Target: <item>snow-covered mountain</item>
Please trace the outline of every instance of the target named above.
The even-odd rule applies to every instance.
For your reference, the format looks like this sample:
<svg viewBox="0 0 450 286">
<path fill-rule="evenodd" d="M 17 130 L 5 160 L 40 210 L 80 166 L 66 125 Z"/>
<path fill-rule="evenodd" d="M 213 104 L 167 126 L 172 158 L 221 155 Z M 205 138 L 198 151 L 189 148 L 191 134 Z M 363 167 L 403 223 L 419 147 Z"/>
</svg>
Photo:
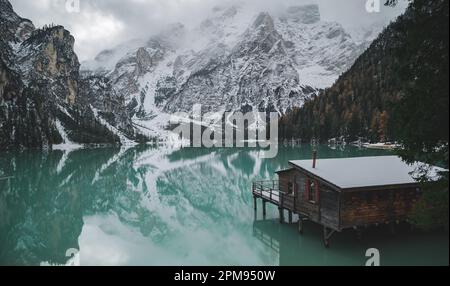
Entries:
<svg viewBox="0 0 450 286">
<path fill-rule="evenodd" d="M 169 139 L 168 125 L 170 117 L 176 111 L 190 112 L 195 104 L 201 104 L 204 112 L 247 111 L 276 111 L 283 114 L 291 108 L 301 106 L 305 100 L 333 83 L 341 73 L 347 70 L 368 45 L 370 34 L 365 33 L 353 38 L 339 23 L 322 21 L 318 5 L 295 6 L 275 13 L 257 11 L 244 5 L 213 8 L 208 17 L 195 27 L 188 27 L 180 23 L 172 24 L 158 34 L 145 39 L 133 40 L 101 52 L 96 58 L 81 65 L 73 49 L 75 39 L 63 26 L 54 26 L 36 29 L 32 22 L 17 15 L 8 0 L 0 0 L 1 39 L 0 44 L 0 149 L 23 147 L 49 147 L 60 144 L 119 143 L 123 144 L 135 141 L 146 141 L 149 137 Z"/>
<path fill-rule="evenodd" d="M 147 134 L 162 137 L 170 115 L 178 111 L 190 112 L 194 104 L 201 104 L 205 112 L 220 112 L 240 110 L 252 111 L 265 110 L 276 111 L 282 114 L 291 108 L 301 106 L 305 99 L 315 94 L 321 89 L 331 86 L 341 73 L 347 70 L 368 45 L 368 41 L 354 38 L 338 23 L 322 21 L 318 5 L 293 6 L 281 13 L 254 12 L 243 6 L 217 7 L 212 10 L 210 16 L 194 28 L 188 28 L 181 24 L 174 24 L 159 34 L 146 41 L 137 40 L 100 53 L 94 60 L 83 63 L 82 69 L 90 73 L 105 76 L 116 92 L 124 96 L 136 128 Z"/>
<path fill-rule="evenodd" d="M 62 147 L 75 146 L 76 144 L 125 143 L 139 138 L 139 134 L 135 132 L 125 104 L 125 99 L 113 90 L 103 76 L 80 77 L 80 64 L 74 50 L 74 37 L 61 26 L 52 26 L 36 29 L 32 22 L 17 15 L 8 0 L 0 0 L 0 150 L 14 148 L 51 148 L 55 145 Z"/>
</svg>

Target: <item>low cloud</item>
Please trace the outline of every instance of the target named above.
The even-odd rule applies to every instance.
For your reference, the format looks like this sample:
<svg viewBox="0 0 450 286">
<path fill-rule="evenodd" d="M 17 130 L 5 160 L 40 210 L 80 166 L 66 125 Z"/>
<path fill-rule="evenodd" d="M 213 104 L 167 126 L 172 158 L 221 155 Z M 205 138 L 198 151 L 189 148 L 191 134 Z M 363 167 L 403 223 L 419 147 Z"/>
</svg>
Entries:
<svg viewBox="0 0 450 286">
<path fill-rule="evenodd" d="M 81 60 L 91 59 L 103 49 L 110 48 L 122 42 L 135 38 L 147 38 L 157 33 L 170 23 L 180 22 L 189 27 L 195 26 L 208 15 L 214 6 L 222 6 L 240 3 L 256 11 L 267 11 L 276 13 L 289 6 L 308 3 L 315 3 L 319 4 L 323 21 L 336 21 L 349 28 L 354 27 L 367 26 L 389 22 L 402 12 L 406 6 L 406 1 L 402 2 L 397 8 L 382 7 L 381 13 L 367 13 L 365 9 L 366 0 L 229 0 L 80 0 L 80 13 L 70 13 L 66 8 L 66 0 L 11 0 L 16 11 L 23 17 L 28 18 L 34 22 L 37 27 L 52 23 L 64 25 L 76 38 L 76 50 Z"/>
</svg>

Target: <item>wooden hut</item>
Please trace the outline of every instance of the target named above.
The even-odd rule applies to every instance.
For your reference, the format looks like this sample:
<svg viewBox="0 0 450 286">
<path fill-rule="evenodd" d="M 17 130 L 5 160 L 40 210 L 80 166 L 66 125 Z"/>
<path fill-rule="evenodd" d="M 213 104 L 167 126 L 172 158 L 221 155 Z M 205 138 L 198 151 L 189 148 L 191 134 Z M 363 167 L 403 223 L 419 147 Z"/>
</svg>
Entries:
<svg viewBox="0 0 450 286">
<path fill-rule="evenodd" d="M 289 161 L 291 168 L 277 172 L 279 181 L 253 182 L 253 193 L 256 207 L 256 199 L 262 199 L 265 213 L 265 206 L 267 202 L 277 205 L 280 211 L 280 218 L 283 222 L 285 210 L 289 212 L 289 221 L 292 222 L 292 215 L 296 213 L 299 217 L 299 231 L 303 232 L 303 220 L 309 220 L 322 225 L 324 229 L 324 243 L 328 248 L 330 238 L 333 233 L 346 229 L 379 224 L 397 223 L 405 220 L 420 196 L 421 192 L 420 186 L 413 175 L 420 163 L 410 166 L 395 156 L 382 156 L 380 157 L 370 157 L 293 161 Z M 431 172 L 437 174 L 438 168 L 430 166 Z"/>
</svg>

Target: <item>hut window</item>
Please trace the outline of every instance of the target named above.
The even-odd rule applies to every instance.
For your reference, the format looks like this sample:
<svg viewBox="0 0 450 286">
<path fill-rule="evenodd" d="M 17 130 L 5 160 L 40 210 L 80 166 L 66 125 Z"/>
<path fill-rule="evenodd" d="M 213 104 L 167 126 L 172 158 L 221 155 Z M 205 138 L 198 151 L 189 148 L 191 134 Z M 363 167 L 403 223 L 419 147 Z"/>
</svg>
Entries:
<svg viewBox="0 0 450 286">
<path fill-rule="evenodd" d="M 288 194 L 292 194 L 294 191 L 294 184 L 293 182 L 289 182 L 288 185 Z"/>
<path fill-rule="evenodd" d="M 307 179 L 306 177 L 305 182 L 304 187 L 305 185 L 304 199 L 305 201 L 309 201 L 310 195 L 310 185 L 311 183 L 308 177 Z"/>
<path fill-rule="evenodd" d="M 315 183 L 316 184 L 314 180 L 308 180 L 310 181 L 309 194 L 308 200 L 312 202 L 315 202 L 316 200 L 316 194 L 315 189 L 316 191 L 316 187 Z"/>
</svg>

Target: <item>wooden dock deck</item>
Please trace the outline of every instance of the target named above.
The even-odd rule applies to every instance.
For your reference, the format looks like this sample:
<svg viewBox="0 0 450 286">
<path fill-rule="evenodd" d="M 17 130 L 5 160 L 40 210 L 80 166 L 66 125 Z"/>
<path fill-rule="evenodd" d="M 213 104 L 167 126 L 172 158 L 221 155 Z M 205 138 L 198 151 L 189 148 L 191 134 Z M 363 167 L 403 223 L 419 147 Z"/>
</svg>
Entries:
<svg viewBox="0 0 450 286">
<path fill-rule="evenodd" d="M 252 191 L 253 189 L 253 195 L 266 201 L 272 203 L 276 205 L 279 205 L 280 199 L 280 194 L 278 181 L 258 181 L 260 182 L 255 182 L 254 181 Z"/>
<path fill-rule="evenodd" d="M 270 181 L 258 181 L 253 183 L 252 192 L 253 192 L 255 212 L 257 209 L 257 199 L 261 199 L 263 203 L 263 216 L 266 217 L 266 204 L 270 203 L 278 207 L 280 214 L 280 222 L 283 223 L 284 221 L 284 213 L 287 209 L 289 216 L 289 223 L 292 223 L 292 218 L 293 214 L 297 212 L 295 208 L 296 202 L 296 196 L 285 193 L 280 190 L 279 181 L 272 180 Z"/>
</svg>

